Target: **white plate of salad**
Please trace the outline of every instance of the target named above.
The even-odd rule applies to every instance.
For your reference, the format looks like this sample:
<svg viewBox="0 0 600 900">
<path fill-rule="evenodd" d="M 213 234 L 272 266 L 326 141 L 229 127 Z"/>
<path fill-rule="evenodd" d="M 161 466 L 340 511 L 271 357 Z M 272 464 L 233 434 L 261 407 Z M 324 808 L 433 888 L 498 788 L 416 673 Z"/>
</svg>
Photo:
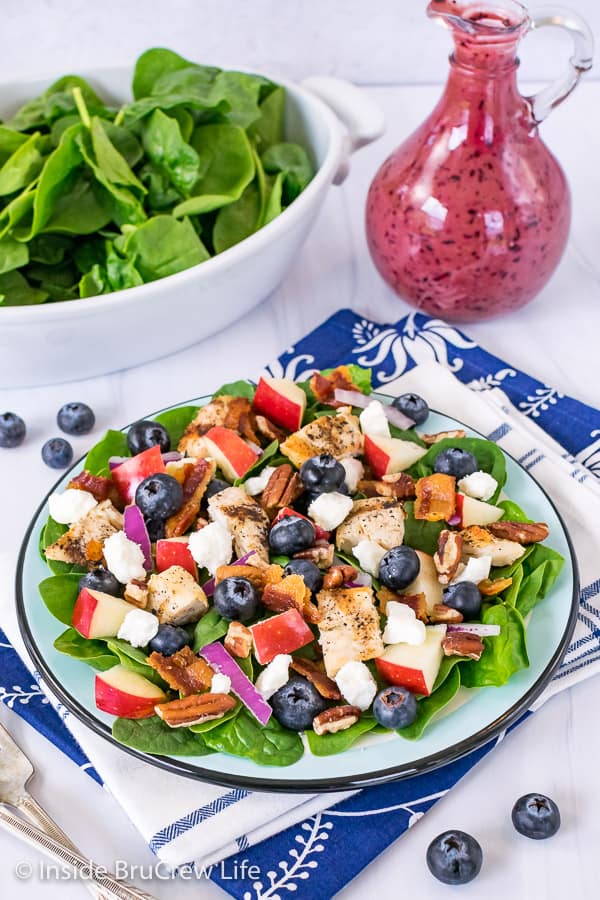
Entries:
<svg viewBox="0 0 600 900">
<path fill-rule="evenodd" d="M 143 418 L 121 431 L 112 431 L 60 480 L 36 514 L 23 544 L 17 576 L 17 611 L 27 649 L 52 692 L 91 729 L 151 764 L 197 779 L 264 790 L 309 791 L 346 789 L 411 775 L 448 763 L 493 738 L 525 712 L 550 679 L 569 643 L 577 612 L 577 570 L 569 538 L 554 505 L 530 474 L 494 444 L 410 394 L 396 399 L 372 392 L 370 370 L 343 365 L 300 383 L 268 377 L 224 386 L 216 393 Z"/>
</svg>

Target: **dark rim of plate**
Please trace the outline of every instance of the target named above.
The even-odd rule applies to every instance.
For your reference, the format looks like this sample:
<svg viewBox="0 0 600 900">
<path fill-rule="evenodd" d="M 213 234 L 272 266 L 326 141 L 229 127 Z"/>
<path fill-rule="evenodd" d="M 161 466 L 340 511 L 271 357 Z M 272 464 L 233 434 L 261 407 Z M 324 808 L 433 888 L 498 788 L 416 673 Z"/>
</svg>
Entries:
<svg viewBox="0 0 600 900">
<path fill-rule="evenodd" d="M 16 606 L 18 623 L 25 646 L 43 680 L 62 704 L 90 729 L 126 753 L 172 773 L 225 787 L 238 787 L 257 791 L 297 793 L 316 792 L 334 792 L 365 788 L 426 773 L 456 761 L 485 745 L 511 726 L 527 711 L 549 682 L 568 647 L 576 624 L 579 604 L 579 573 L 573 545 L 563 519 L 547 492 L 531 474 L 510 454 L 501 447 L 503 453 L 519 466 L 538 487 L 554 511 L 561 525 L 569 550 L 573 582 L 573 591 L 570 614 L 564 633 L 550 661 L 535 683 L 515 704 L 488 726 L 441 751 L 408 763 L 361 775 L 351 775 L 330 779 L 264 779 L 224 773 L 169 757 L 141 752 L 118 742 L 113 738 L 110 727 L 99 720 L 66 691 L 50 670 L 37 646 L 26 616 L 23 591 L 23 571 L 32 534 L 40 515 L 50 496 L 64 480 L 66 476 L 83 462 L 85 455 L 63 473 L 44 498 L 34 515 L 23 540 L 16 569 Z M 209 395 L 189 400 L 154 412 L 151 417 L 174 408 L 199 403 L 212 397 Z M 464 425 L 466 429 L 485 439 L 477 430 Z M 380 390 L 372 393 L 387 397 Z M 460 424 L 465 424 L 452 417 L 447 417 Z M 447 415 L 432 409 L 435 414 Z M 121 431 L 128 431 L 131 423 Z"/>
</svg>

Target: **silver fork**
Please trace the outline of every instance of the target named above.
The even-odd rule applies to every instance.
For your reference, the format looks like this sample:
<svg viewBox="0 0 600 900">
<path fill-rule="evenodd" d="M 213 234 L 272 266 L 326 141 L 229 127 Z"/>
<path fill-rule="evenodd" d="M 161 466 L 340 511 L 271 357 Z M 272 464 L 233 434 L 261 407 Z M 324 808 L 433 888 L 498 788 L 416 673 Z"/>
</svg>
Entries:
<svg viewBox="0 0 600 900">
<path fill-rule="evenodd" d="M 117 897 L 121 900 L 155 900 L 152 896 L 132 885 L 120 880 L 98 868 L 80 852 L 58 825 L 27 791 L 27 784 L 34 774 L 32 763 L 0 723 L 0 824 L 8 831 L 48 854 L 91 876 L 81 883 L 99 900 L 106 900 L 110 897 Z M 5 810 L 6 806 L 13 807 L 26 816 L 31 824 Z"/>
</svg>

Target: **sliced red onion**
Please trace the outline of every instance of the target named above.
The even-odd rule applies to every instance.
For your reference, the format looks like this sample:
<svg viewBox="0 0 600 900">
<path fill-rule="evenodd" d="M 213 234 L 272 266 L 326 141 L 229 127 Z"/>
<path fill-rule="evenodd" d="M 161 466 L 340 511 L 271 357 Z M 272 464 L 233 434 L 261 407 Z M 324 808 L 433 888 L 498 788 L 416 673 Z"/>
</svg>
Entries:
<svg viewBox="0 0 600 900">
<path fill-rule="evenodd" d="M 125 507 L 123 515 L 123 529 L 127 538 L 140 546 L 144 556 L 144 566 L 147 571 L 152 571 L 153 567 L 151 549 L 151 544 L 146 525 L 141 511 L 134 503 Z"/>
<path fill-rule="evenodd" d="M 460 525 L 462 520 L 462 518 L 460 514 L 454 514 L 454 515 L 450 517 L 447 521 L 449 525 L 454 526 Z"/>
<path fill-rule="evenodd" d="M 200 648 L 199 655 L 219 673 L 228 676 L 231 681 L 231 690 L 262 725 L 266 725 L 272 714 L 272 708 L 257 690 L 255 686 L 248 678 L 225 648 L 217 641 Z"/>
<path fill-rule="evenodd" d="M 130 458 L 130 457 L 115 456 L 111 456 L 108 461 L 110 471 L 112 471 Z"/>
<path fill-rule="evenodd" d="M 202 587 L 203 590 L 207 597 L 212 597 L 214 593 L 215 585 L 215 578 L 213 577 L 206 582 Z M 240 558 L 231 563 L 233 565 L 244 565 L 250 557 L 257 552 L 253 550 L 245 554 Z"/>
<path fill-rule="evenodd" d="M 169 451 L 162 454 L 162 458 L 164 463 L 166 464 L 170 462 L 176 462 L 182 459 L 183 455 L 177 451 Z"/>
<path fill-rule="evenodd" d="M 365 572 L 359 571 L 358 573 L 352 581 L 346 583 L 346 586 L 351 588 L 358 587 L 372 587 L 372 576 Z"/>
<path fill-rule="evenodd" d="M 356 407 L 364 409 L 372 402 L 373 398 L 358 392 L 345 390 L 336 388 L 334 392 L 334 397 L 335 401 L 347 404 Z M 415 422 L 399 410 L 390 405 L 382 403 L 385 415 L 390 423 L 401 429 L 406 430 L 414 427 Z"/>
<path fill-rule="evenodd" d="M 447 625 L 447 633 L 460 633 L 460 632 L 473 634 L 482 637 L 487 637 L 498 636 L 501 631 L 500 625 L 490 625 L 474 623 L 473 624 L 465 623 L 458 624 L 451 624 Z"/>
</svg>

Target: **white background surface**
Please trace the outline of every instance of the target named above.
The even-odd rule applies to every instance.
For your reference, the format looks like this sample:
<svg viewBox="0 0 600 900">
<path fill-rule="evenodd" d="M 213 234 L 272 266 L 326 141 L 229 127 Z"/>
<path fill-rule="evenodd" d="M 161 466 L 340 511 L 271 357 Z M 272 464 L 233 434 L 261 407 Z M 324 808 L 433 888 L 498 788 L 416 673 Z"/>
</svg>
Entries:
<svg viewBox="0 0 600 900">
<path fill-rule="evenodd" d="M 219 2 L 76 2 L 72 0 L 2 0 L 3 34 L 0 79 L 127 61 L 150 44 L 163 44 L 203 61 L 263 68 L 295 78 L 323 71 L 389 87 L 371 89 L 388 116 L 388 135 L 355 157 L 352 173 L 343 188 L 332 189 L 315 229 L 284 285 L 252 314 L 210 341 L 148 366 L 83 383 L 29 391 L 0 392 L 0 408 L 17 410 L 29 423 L 27 445 L 0 458 L 0 547 L 15 547 L 37 503 L 56 478 L 39 460 L 39 446 L 55 432 L 55 412 L 63 402 L 77 398 L 90 403 L 98 414 L 94 434 L 74 442 L 78 456 L 111 425 L 121 425 L 146 412 L 209 391 L 225 380 L 257 374 L 262 365 L 340 306 L 350 306 L 382 321 L 393 321 L 409 310 L 379 280 L 367 256 L 362 223 L 365 192 L 377 165 L 429 111 L 440 88 L 396 86 L 405 81 L 440 81 L 445 73 L 445 36 L 423 20 L 421 0 L 388 0 L 366 6 L 356 0 Z M 396 898 L 402 882 L 418 900 L 438 900 L 454 892 L 432 880 L 424 864 L 424 850 L 435 834 L 452 826 L 475 833 L 485 850 L 485 868 L 476 882 L 461 889 L 461 896 L 497 900 L 528 898 L 594 898 L 598 896 L 596 863 L 600 834 L 600 783 L 595 762 L 600 756 L 597 685 L 593 680 L 555 699 L 510 737 L 411 831 L 348 887 L 342 896 L 355 900 L 376 891 L 381 900 Z M 598 249 L 600 178 L 597 167 L 600 150 L 600 85 L 588 83 L 544 125 L 545 138 L 567 168 L 575 199 L 571 244 L 559 271 L 535 303 L 508 318 L 464 329 L 494 353 L 578 398 L 600 405 L 598 339 L 600 322 Z M 136 831 L 109 796 L 4 706 L 0 718 L 29 753 L 39 772 L 33 792 L 89 855 L 109 866 L 116 858 L 151 866 L 153 858 Z M 528 841 L 514 833 L 509 819 L 511 804 L 521 793 L 547 791 L 561 806 L 564 826 L 558 836 L 548 843 Z M 13 872 L 18 859 L 38 860 L 30 850 L 0 833 L 0 896 L 12 899 L 85 897 L 80 885 L 16 881 Z M 560 60 L 539 35 L 522 52 L 531 76 L 542 77 L 556 70 Z M 213 884 L 177 884 L 155 881 L 144 886 L 160 898 L 224 897 Z M 570 4 L 600 25 L 596 0 L 579 0 Z"/>
</svg>

